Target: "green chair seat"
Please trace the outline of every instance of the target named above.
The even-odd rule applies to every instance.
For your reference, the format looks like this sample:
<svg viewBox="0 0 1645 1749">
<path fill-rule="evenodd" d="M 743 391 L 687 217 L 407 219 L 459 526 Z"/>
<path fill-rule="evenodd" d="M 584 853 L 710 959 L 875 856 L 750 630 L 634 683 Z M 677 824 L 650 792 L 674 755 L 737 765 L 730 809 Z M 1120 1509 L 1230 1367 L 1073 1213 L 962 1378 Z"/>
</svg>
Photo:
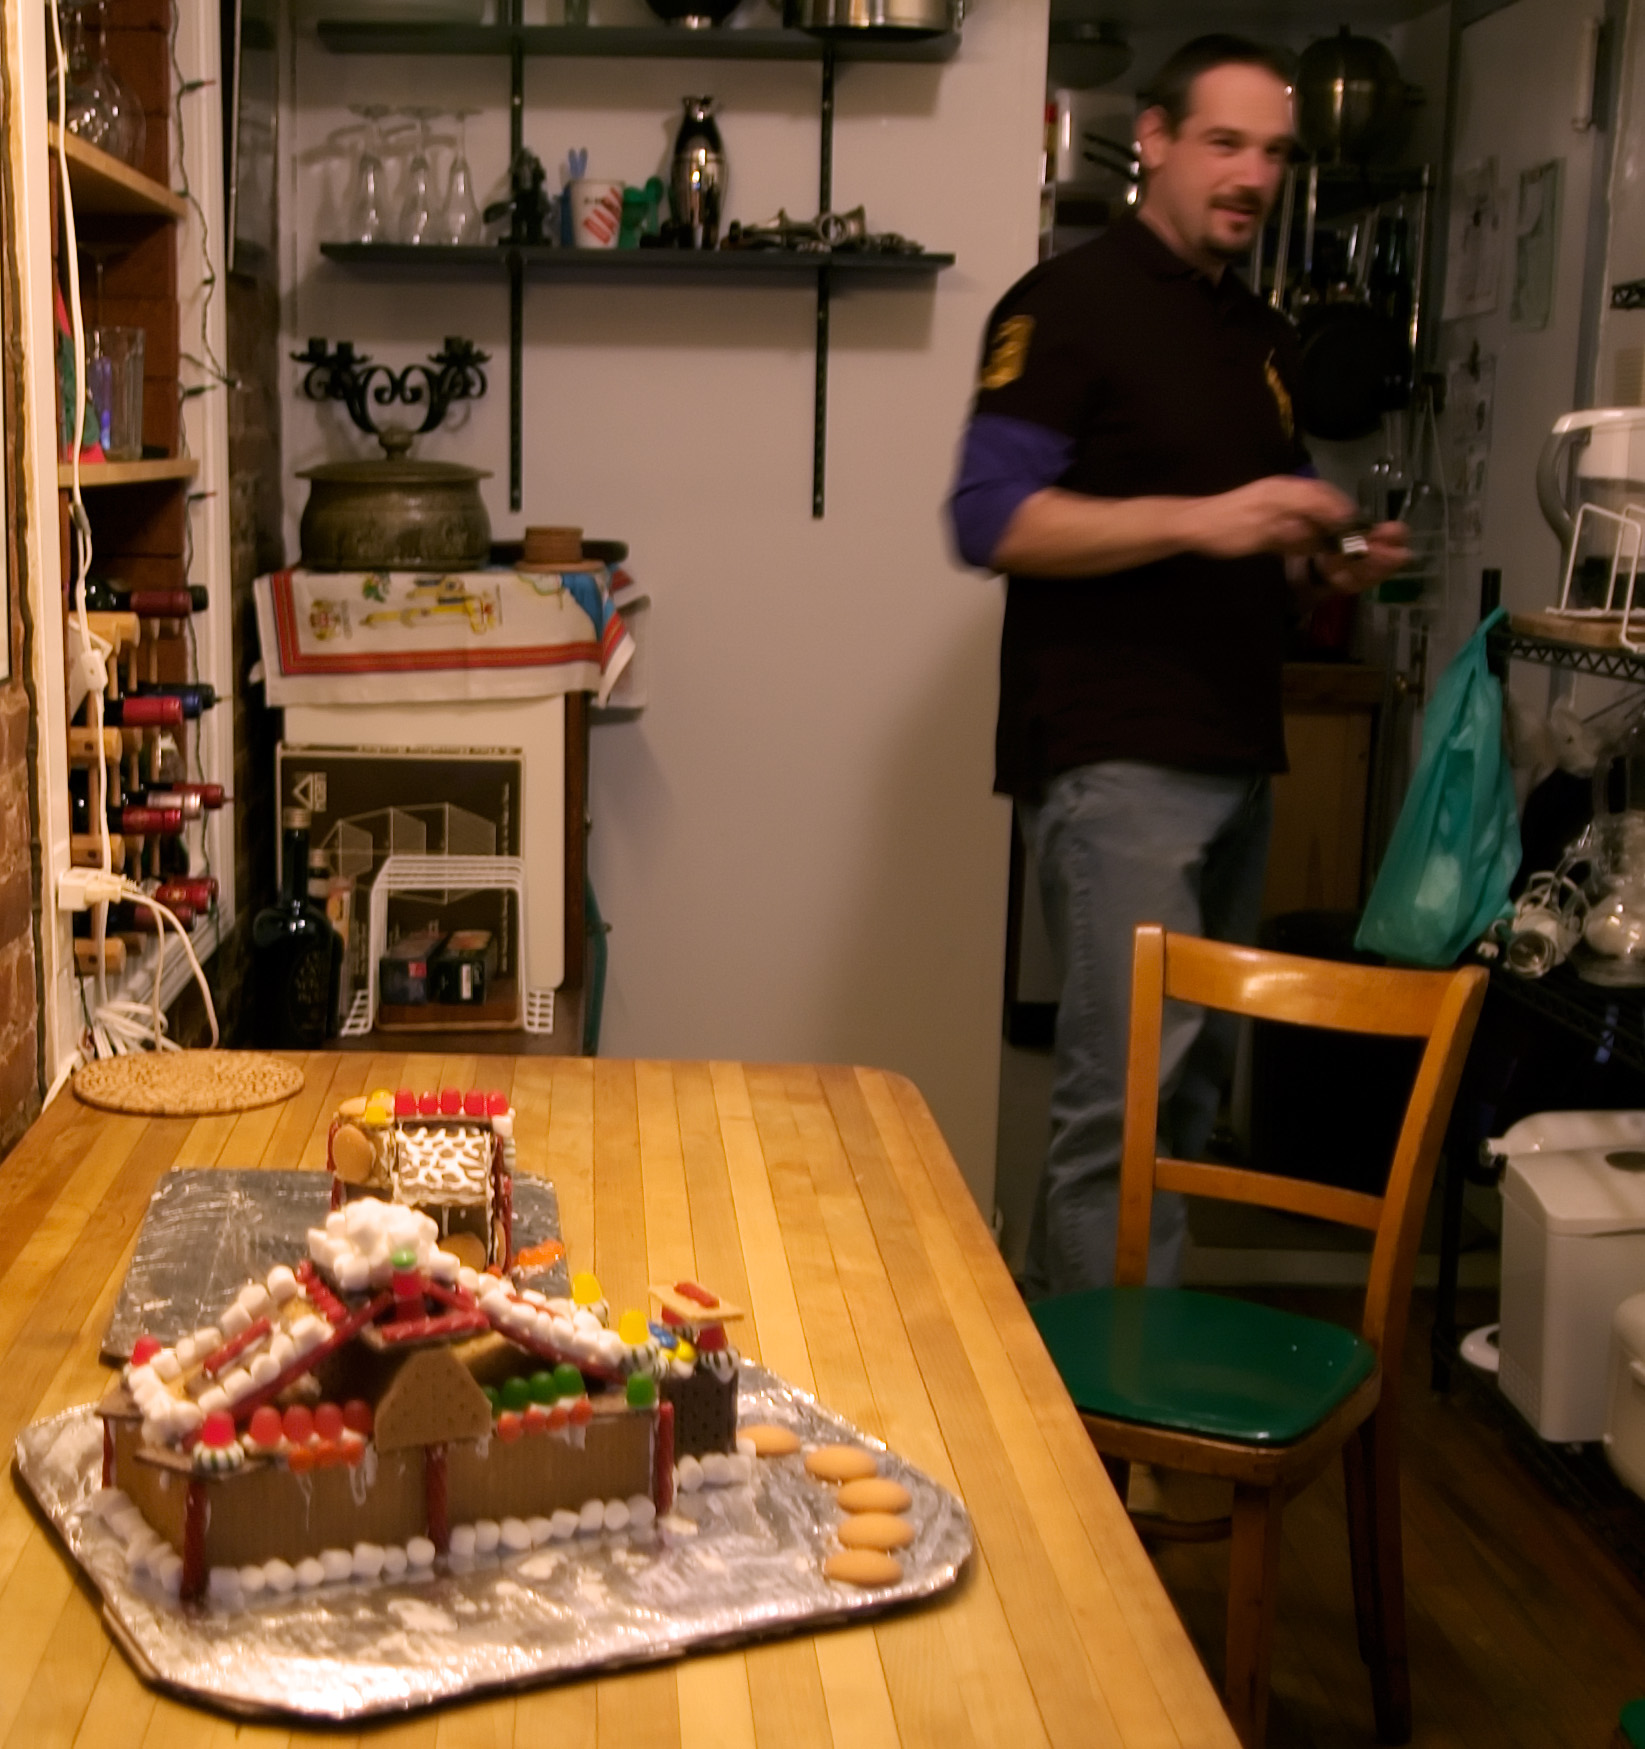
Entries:
<svg viewBox="0 0 1645 1749">
<path fill-rule="evenodd" d="M 1362 1338 L 1339 1326 L 1240 1300 L 1181 1289 L 1131 1287 L 1103 1289 L 1042 1300 L 1029 1306 L 1034 1321 L 1077 1407 L 1083 1412 L 1252 1445 L 1283 1445 L 1301 1438 L 1358 1387 L 1375 1367 L 1375 1351 Z"/>
<path fill-rule="evenodd" d="M 1619 1727 L 1623 1740 L 1633 1749 L 1645 1749 L 1645 1699 L 1632 1701 L 1623 1707 Z"/>
</svg>

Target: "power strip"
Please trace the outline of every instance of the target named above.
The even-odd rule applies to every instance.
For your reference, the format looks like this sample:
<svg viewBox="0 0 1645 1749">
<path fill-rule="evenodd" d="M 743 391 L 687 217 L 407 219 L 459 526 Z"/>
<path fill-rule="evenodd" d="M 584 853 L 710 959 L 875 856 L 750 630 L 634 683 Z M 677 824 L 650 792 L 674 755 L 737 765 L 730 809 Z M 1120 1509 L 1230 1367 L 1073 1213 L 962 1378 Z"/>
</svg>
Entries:
<svg viewBox="0 0 1645 1749">
<path fill-rule="evenodd" d="M 65 912 L 83 912 L 98 904 L 117 901 L 125 897 L 130 887 L 124 876 L 93 868 L 71 867 L 59 876 L 57 892 L 59 910 Z"/>
</svg>

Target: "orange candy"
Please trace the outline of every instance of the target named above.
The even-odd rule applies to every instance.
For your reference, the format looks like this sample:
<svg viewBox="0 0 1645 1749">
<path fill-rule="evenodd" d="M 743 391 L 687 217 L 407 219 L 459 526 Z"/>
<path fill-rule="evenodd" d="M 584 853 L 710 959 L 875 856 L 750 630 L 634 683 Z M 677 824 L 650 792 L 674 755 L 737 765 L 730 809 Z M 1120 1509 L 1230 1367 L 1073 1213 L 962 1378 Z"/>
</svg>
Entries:
<svg viewBox="0 0 1645 1749">
<path fill-rule="evenodd" d="M 287 1465 L 293 1474 L 304 1474 L 315 1468 L 316 1458 L 314 1450 L 305 1444 L 294 1444 L 287 1456 Z"/>
<path fill-rule="evenodd" d="M 521 1415 L 514 1411 L 504 1411 L 496 1417 L 495 1430 L 498 1437 L 505 1442 L 513 1442 L 519 1440 L 525 1430 Z"/>
<path fill-rule="evenodd" d="M 585 1425 L 592 1419 L 592 1406 L 588 1396 L 581 1396 L 570 1405 L 569 1416 L 570 1422 L 574 1425 Z"/>
<path fill-rule="evenodd" d="M 546 1430 L 550 1424 L 550 1412 L 540 1404 L 530 1404 L 522 1416 L 524 1429 L 527 1433 L 534 1434 Z"/>
</svg>

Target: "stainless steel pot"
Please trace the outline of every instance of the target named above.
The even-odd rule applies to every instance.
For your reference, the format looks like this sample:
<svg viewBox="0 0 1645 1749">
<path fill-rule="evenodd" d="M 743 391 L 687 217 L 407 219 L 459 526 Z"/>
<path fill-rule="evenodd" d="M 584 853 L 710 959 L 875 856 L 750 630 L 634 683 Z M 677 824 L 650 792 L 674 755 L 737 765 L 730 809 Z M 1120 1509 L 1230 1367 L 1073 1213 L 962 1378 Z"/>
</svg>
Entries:
<svg viewBox="0 0 1645 1749">
<path fill-rule="evenodd" d="M 963 0 L 783 0 L 784 26 L 823 36 L 863 33 L 912 38 L 943 34 L 959 28 L 963 12 Z"/>
<path fill-rule="evenodd" d="M 1396 147 L 1406 119 L 1409 92 L 1391 52 L 1376 39 L 1353 36 L 1345 25 L 1335 37 L 1319 39 L 1302 52 L 1297 77 L 1297 113 L 1299 138 L 1310 153 L 1327 163 L 1365 164 Z"/>
<path fill-rule="evenodd" d="M 477 484 L 489 474 L 467 465 L 399 459 L 329 463 L 300 472 L 312 484 L 299 529 L 303 565 L 316 570 L 356 570 L 453 571 L 481 567 L 489 561 L 491 538 L 489 518 Z"/>
</svg>

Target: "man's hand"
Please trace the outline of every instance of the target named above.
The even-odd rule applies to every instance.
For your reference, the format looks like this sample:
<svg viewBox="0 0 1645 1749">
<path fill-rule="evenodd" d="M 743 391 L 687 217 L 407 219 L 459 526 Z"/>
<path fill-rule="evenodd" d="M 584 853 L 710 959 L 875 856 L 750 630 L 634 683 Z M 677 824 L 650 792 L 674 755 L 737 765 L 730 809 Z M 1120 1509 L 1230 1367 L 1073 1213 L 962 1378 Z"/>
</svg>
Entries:
<svg viewBox="0 0 1645 1749">
<path fill-rule="evenodd" d="M 1311 557 L 1311 568 L 1317 579 L 1331 589 L 1344 594 L 1357 594 L 1373 587 L 1400 571 L 1411 559 L 1407 526 L 1397 521 L 1374 526 L 1365 535 L 1367 551 L 1350 558 L 1332 551 L 1315 552 Z"/>
<path fill-rule="evenodd" d="M 1187 547 L 1203 555 L 1218 558 L 1240 558 L 1260 553 L 1317 554 L 1325 537 L 1351 522 L 1355 507 L 1345 495 L 1321 480 L 1298 475 L 1279 475 L 1261 478 L 1235 490 L 1195 501 L 1186 511 Z"/>
</svg>

